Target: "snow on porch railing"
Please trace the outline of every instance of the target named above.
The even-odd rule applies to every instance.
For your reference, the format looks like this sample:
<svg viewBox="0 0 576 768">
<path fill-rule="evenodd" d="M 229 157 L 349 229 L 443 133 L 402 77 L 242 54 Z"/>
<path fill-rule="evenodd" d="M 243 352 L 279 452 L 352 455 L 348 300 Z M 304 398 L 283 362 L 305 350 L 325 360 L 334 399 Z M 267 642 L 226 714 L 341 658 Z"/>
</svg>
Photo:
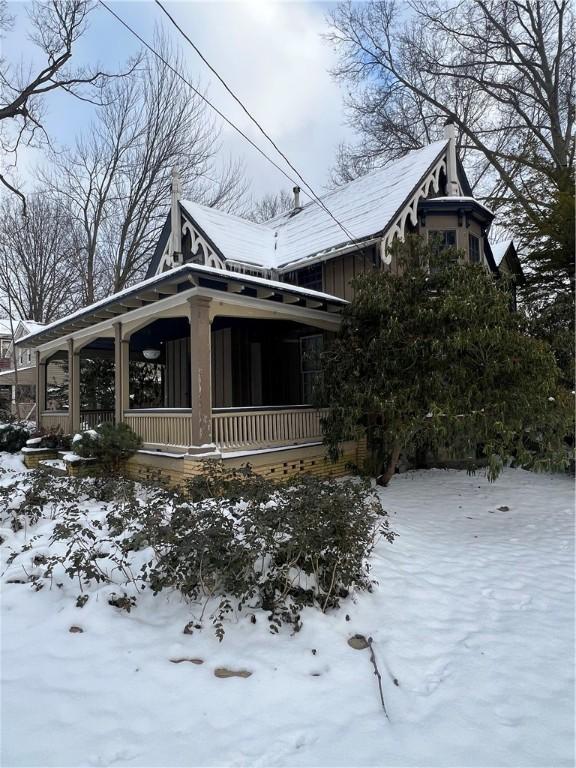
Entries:
<svg viewBox="0 0 576 768">
<path fill-rule="evenodd" d="M 251 409 L 214 409 L 212 419 L 212 440 L 221 449 L 252 448 L 262 448 L 271 446 L 301 444 L 320 440 L 322 436 L 320 420 L 326 411 L 304 407 L 300 408 Z"/>
<path fill-rule="evenodd" d="M 152 444 L 161 446 L 182 447 L 188 448 L 191 444 L 191 409 L 144 409 L 124 411 L 124 422 L 130 426 L 142 439 L 145 444 Z"/>
</svg>

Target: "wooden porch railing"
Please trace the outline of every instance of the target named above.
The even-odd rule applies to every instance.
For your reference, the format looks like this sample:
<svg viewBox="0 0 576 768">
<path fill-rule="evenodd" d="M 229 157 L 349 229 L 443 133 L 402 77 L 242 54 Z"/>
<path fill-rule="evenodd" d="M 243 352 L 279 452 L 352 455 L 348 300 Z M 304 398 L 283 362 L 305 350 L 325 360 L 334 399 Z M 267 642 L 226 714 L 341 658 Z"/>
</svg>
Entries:
<svg viewBox="0 0 576 768">
<path fill-rule="evenodd" d="M 299 408 L 280 408 L 214 409 L 212 419 L 212 441 L 222 450 L 241 448 L 262 448 L 283 445 L 303 444 L 320 440 L 322 436 L 320 420 L 325 411 L 304 407 Z"/>
<path fill-rule="evenodd" d="M 212 440 L 220 450 L 250 449 L 304 444 L 320 440 L 322 436 L 320 421 L 325 411 L 307 407 L 272 408 L 214 409 L 212 413 Z M 124 411 L 124 420 L 142 439 L 145 444 L 186 449 L 192 445 L 192 409 L 141 409 Z M 69 431 L 69 414 L 65 412 L 45 411 L 42 415 L 42 426 L 46 429 Z M 99 424 L 114 421 L 114 413 L 110 411 L 82 411 L 81 416 L 82 429 L 93 428 Z"/>
<path fill-rule="evenodd" d="M 41 415 L 41 426 L 46 430 L 55 432 L 61 430 L 64 434 L 68 434 L 70 432 L 69 421 L 69 413 L 66 411 L 44 411 Z"/>
<path fill-rule="evenodd" d="M 144 443 L 170 447 L 188 448 L 191 444 L 191 409 L 144 409 L 124 411 L 124 422 L 130 426 L 137 434 L 141 436 Z"/>
<path fill-rule="evenodd" d="M 80 419 L 81 429 L 93 429 L 100 424 L 107 423 L 113 423 L 114 421 L 115 415 L 113 410 L 82 410 L 80 414 Z"/>
</svg>

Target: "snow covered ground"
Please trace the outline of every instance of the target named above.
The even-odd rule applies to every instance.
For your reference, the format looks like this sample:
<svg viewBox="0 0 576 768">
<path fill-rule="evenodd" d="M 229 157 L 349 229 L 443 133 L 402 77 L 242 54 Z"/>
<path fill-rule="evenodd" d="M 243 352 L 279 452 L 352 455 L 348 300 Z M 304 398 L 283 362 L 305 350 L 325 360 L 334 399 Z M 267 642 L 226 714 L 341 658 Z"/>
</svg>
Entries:
<svg viewBox="0 0 576 768">
<path fill-rule="evenodd" d="M 229 625 L 222 645 L 210 631 L 186 635 L 182 632 L 191 610 L 175 596 L 145 594 L 130 614 L 108 606 L 105 596 L 110 587 L 100 587 L 82 610 L 74 606 L 77 584 L 34 592 L 24 584 L 2 584 L 2 766 L 572 766 L 574 762 L 574 593 L 573 484 L 570 478 L 508 470 L 495 485 L 457 471 L 433 471 L 399 475 L 381 497 L 399 536 L 394 543 L 380 542 L 373 556 L 373 574 L 380 586 L 328 616 L 307 609 L 300 634 L 271 636 L 264 620 Z M 357 632 L 373 638 L 390 721 L 383 715 L 368 650 L 352 650 L 346 640 Z M 251 677 L 220 679 L 213 674 L 218 666 L 251 671 Z M 19 470 L 18 459 L 3 457 L 3 466 Z M 181 658 L 204 661 L 172 663 Z M 73 624 L 84 632 L 70 633 Z"/>
</svg>

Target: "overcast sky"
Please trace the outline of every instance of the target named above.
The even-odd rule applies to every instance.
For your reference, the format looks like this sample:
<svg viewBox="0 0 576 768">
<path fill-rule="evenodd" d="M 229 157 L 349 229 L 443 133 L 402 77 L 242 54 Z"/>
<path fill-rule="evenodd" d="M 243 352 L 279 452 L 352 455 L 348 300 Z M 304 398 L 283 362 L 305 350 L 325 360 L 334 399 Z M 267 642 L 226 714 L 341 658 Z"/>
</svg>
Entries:
<svg viewBox="0 0 576 768">
<path fill-rule="evenodd" d="M 335 61 L 333 52 L 321 36 L 327 29 L 326 14 L 331 4 L 316 2 L 276 2 L 272 0 L 251 0 L 196 2 L 166 2 L 168 9 L 212 64 L 264 126 L 302 174 L 319 191 L 325 187 L 338 143 L 352 136 L 346 124 L 341 90 L 330 77 L 329 70 Z M 218 107 L 269 153 L 273 152 L 245 115 L 179 34 L 153 2 L 124 1 L 109 3 L 143 38 L 151 42 L 155 24 L 162 24 L 175 42 L 181 44 L 190 72 L 201 80 Z M 78 42 L 74 57 L 77 63 L 100 63 L 110 68 L 117 66 L 138 48 L 138 42 L 100 5 L 91 13 L 89 30 Z M 255 195 L 290 187 L 289 182 L 228 126 L 222 126 L 223 154 L 243 159 Z M 77 131 L 86 130 L 91 117 L 90 107 L 61 92 L 46 98 L 46 122 L 50 135 L 62 144 L 70 143 Z M 3 44 L 3 54 L 15 64 L 20 58 L 34 62 L 35 49 L 26 39 L 28 28 L 24 3 L 10 3 L 11 12 L 17 17 L 15 27 Z M 30 169 L 35 160 L 29 152 L 22 156 L 25 179 L 30 180 Z"/>
</svg>

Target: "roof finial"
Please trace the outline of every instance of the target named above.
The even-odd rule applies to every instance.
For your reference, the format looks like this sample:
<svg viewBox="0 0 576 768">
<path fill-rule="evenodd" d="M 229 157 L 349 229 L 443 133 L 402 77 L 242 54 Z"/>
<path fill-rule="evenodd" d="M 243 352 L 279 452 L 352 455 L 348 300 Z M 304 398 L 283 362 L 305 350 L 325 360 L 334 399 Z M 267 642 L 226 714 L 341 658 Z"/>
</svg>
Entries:
<svg viewBox="0 0 576 768">
<path fill-rule="evenodd" d="M 173 166 L 171 173 L 171 235 L 170 254 L 174 261 L 174 257 L 181 254 L 182 250 L 181 215 L 180 214 L 180 199 L 182 191 L 182 186 L 177 166 Z M 176 261 L 180 261 L 177 257 Z"/>
<path fill-rule="evenodd" d="M 446 195 L 451 196 L 457 196 L 461 193 L 458 179 L 456 145 L 456 126 L 454 118 L 450 117 L 445 121 L 444 128 L 444 132 L 445 138 L 448 142 L 447 153 L 447 167 L 446 172 L 447 176 L 446 191 Z"/>
</svg>

